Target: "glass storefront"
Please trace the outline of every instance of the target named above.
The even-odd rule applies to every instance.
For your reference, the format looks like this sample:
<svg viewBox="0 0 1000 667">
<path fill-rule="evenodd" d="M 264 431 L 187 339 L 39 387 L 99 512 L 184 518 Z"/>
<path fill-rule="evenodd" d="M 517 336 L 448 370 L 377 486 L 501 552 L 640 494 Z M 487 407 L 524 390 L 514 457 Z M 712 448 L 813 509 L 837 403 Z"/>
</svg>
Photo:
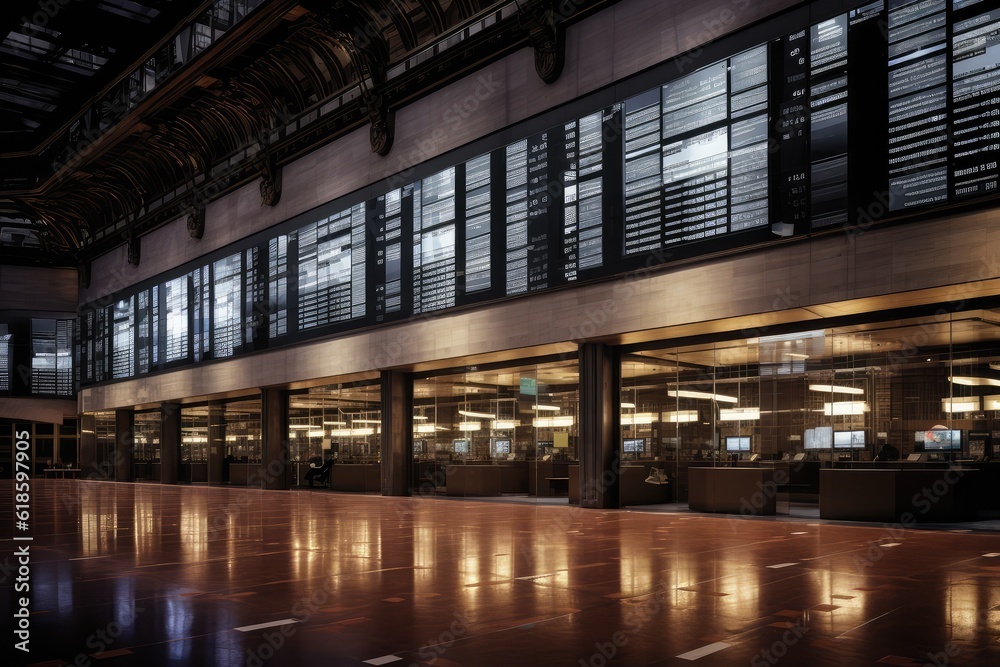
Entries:
<svg viewBox="0 0 1000 667">
<path fill-rule="evenodd" d="M 293 464 L 294 485 L 308 485 L 309 481 L 344 491 L 381 492 L 380 466 L 381 462 L 381 403 L 380 384 L 372 382 L 340 384 L 317 387 L 289 396 L 289 422 L 288 426 L 289 454 Z M 315 472 L 307 479 L 310 468 L 315 468 L 322 473 Z"/>
<path fill-rule="evenodd" d="M 414 381 L 413 446 L 414 468 L 413 492 L 417 494 L 468 497 L 501 496 L 523 496 L 527 498 L 566 498 L 569 492 L 570 465 L 577 462 L 578 404 L 578 369 L 576 360 L 486 370 L 471 370 L 463 373 L 420 378 Z"/>
<path fill-rule="evenodd" d="M 134 417 L 134 445 L 135 477 L 136 481 L 160 481 L 160 467 L 161 447 L 160 443 L 161 427 L 161 415 L 159 411 L 136 413 Z"/>
<path fill-rule="evenodd" d="M 908 460 L 943 464 L 990 458 L 993 431 L 1000 428 L 1000 318 L 993 311 L 979 310 L 918 319 L 772 335 L 767 332 L 729 341 L 635 351 L 623 356 L 620 457 L 623 463 L 622 505 L 687 500 L 689 467 L 766 465 L 775 461 L 813 462 L 795 469 L 805 471 L 789 480 L 786 490 L 792 500 L 816 500 L 819 468 Z M 627 484 L 629 468 L 643 469 L 643 485 Z"/>
</svg>

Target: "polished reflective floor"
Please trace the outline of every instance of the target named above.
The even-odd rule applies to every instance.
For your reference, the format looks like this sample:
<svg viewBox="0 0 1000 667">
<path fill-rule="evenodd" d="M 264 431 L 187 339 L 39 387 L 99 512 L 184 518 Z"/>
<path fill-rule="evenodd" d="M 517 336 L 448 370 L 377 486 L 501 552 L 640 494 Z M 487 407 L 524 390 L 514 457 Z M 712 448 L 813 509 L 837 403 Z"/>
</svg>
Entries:
<svg viewBox="0 0 1000 667">
<path fill-rule="evenodd" d="M 954 532 L 638 512 L 582 510 L 576 507 L 183 486 L 40 480 L 33 482 L 30 655 L 14 651 L 10 633 L 5 631 L 4 664 L 79 665 L 434 665 L 439 667 L 657 665 L 1000 665 L 1000 538 L 994 532 Z M 5 566 L 14 561 L 12 485 L 0 482 L 0 544 Z M 4 567 L 0 592 L 7 620 L 15 607 L 14 571 Z"/>
</svg>

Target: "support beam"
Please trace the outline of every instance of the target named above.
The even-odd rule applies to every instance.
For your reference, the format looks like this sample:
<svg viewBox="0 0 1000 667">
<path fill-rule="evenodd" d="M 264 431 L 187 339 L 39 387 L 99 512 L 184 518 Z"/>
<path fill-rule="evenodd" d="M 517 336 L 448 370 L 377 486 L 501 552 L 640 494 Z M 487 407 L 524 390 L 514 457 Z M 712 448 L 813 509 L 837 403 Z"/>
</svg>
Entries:
<svg viewBox="0 0 1000 667">
<path fill-rule="evenodd" d="M 382 371 L 381 376 L 381 410 L 382 429 L 381 452 L 381 488 L 383 496 L 409 496 L 412 477 L 413 374 L 396 371 Z"/>
<path fill-rule="evenodd" d="M 262 428 L 262 459 L 260 472 L 262 489 L 288 490 L 291 471 L 289 454 L 288 427 L 288 391 L 264 387 L 261 391 Z"/>
<path fill-rule="evenodd" d="M 160 482 L 164 484 L 177 484 L 179 480 L 181 453 L 181 436 L 182 430 L 181 405 L 176 403 L 163 403 L 161 407 L 161 469 Z"/>
<path fill-rule="evenodd" d="M 96 419 L 94 413 L 87 413 L 80 416 L 80 453 L 79 466 L 81 470 L 80 477 L 92 479 L 99 477 L 100 468 L 97 459 Z"/>
<path fill-rule="evenodd" d="M 114 463 L 116 480 L 120 482 L 135 482 L 134 451 L 134 411 L 130 409 L 117 409 L 115 413 L 115 442 Z"/>
<path fill-rule="evenodd" d="M 580 505 L 585 508 L 610 509 L 619 507 L 620 464 L 617 442 L 620 429 L 620 408 L 621 376 L 620 351 L 615 347 L 600 343 L 585 343 L 580 346 L 580 368 L 579 377 L 580 399 Z"/>
</svg>

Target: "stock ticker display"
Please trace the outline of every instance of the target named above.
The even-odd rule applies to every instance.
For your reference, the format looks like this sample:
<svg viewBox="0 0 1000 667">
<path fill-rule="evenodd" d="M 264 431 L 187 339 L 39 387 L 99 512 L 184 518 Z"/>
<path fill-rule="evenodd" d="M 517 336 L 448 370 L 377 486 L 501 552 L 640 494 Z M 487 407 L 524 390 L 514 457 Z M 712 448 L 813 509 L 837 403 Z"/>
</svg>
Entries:
<svg viewBox="0 0 1000 667">
<path fill-rule="evenodd" d="M 859 212 L 883 202 L 887 219 L 993 197 L 1000 181 L 1000 3 L 995 0 L 878 0 L 831 12 L 822 2 L 770 19 L 752 33 L 770 35 L 754 44 L 741 32 L 713 45 L 721 57 L 689 56 L 657 66 L 636 80 L 657 82 L 644 88 L 625 82 L 454 152 L 454 162 L 435 160 L 401 182 L 395 177 L 301 215 L 259 235 L 81 312 L 83 384 L 124 378 L 204 359 L 221 358 L 319 336 L 612 276 L 636 267 L 772 241 L 780 236 L 811 234 L 857 224 Z"/>
</svg>

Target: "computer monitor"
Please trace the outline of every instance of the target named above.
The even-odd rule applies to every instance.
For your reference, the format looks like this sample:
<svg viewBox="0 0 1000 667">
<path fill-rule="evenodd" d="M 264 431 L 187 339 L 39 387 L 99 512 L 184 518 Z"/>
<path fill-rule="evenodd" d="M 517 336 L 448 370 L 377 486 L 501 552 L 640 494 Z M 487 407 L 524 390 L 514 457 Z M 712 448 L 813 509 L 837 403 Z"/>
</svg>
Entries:
<svg viewBox="0 0 1000 667">
<path fill-rule="evenodd" d="M 833 434 L 833 444 L 835 448 L 864 448 L 866 443 L 865 430 L 858 430 L 856 431 L 835 431 Z"/>
<path fill-rule="evenodd" d="M 749 452 L 751 445 L 751 436 L 726 436 L 726 450 L 729 452 Z"/>
<path fill-rule="evenodd" d="M 933 451 L 960 450 L 962 441 L 962 430 L 930 429 L 932 430 L 918 431 L 915 434 L 915 442 L 923 444 L 924 451 Z"/>
<path fill-rule="evenodd" d="M 501 456 L 505 456 L 511 453 L 511 439 L 507 438 L 492 438 L 492 447 L 494 455 Z"/>
<path fill-rule="evenodd" d="M 454 439 L 453 442 L 453 452 L 457 454 L 467 454 L 469 451 L 469 441 L 466 439 Z"/>
<path fill-rule="evenodd" d="M 623 453 L 632 453 L 637 454 L 645 452 L 645 438 L 632 438 L 623 440 Z"/>
</svg>

